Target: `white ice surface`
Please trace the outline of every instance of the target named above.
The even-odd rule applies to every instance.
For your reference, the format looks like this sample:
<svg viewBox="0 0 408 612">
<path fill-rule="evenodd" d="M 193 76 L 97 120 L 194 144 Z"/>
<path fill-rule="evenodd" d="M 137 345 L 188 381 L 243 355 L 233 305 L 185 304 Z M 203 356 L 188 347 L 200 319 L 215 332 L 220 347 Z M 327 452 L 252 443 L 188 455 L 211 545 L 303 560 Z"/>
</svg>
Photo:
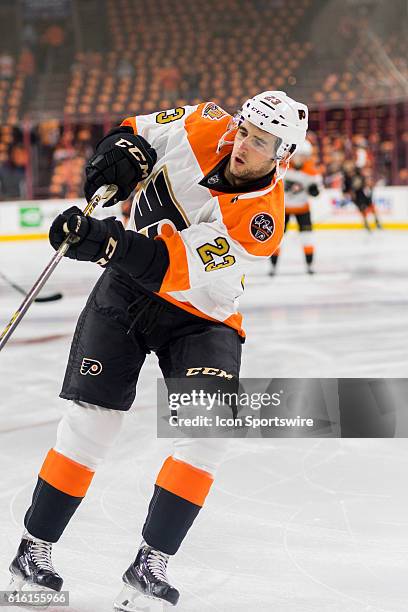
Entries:
<svg viewBox="0 0 408 612">
<path fill-rule="evenodd" d="M 371 440 L 297 439 L 235 440 L 206 504 L 176 557 L 171 560 L 170 575 L 182 594 L 176 610 L 200 612 L 406 612 L 408 608 L 408 535 L 407 488 L 408 446 L 406 439 Z M 244 347 L 242 373 L 243 377 L 302 376 L 328 377 L 353 376 L 408 377 L 408 234 L 401 231 L 365 235 L 362 231 L 317 233 L 316 276 L 305 276 L 297 235 L 288 236 L 276 278 L 268 277 L 268 264 L 262 262 L 248 281 L 242 304 L 248 338 Z M 23 517 L 44 455 L 54 442 L 56 425 L 67 404 L 58 397 L 70 340 L 77 317 L 98 270 L 96 266 L 64 261 L 43 293 L 62 291 L 65 299 L 54 303 L 33 305 L 9 345 L 0 355 L 0 463 L 2 483 L 0 494 L 0 587 L 8 583 L 7 568 L 19 541 Z M 139 383 L 137 399 L 119 441 L 105 465 L 98 471 L 89 493 L 54 551 L 55 562 L 71 595 L 70 612 L 107 612 L 120 585 L 120 576 L 136 552 L 155 476 L 169 448 L 167 441 L 155 438 L 155 380 L 160 374 L 153 355 L 148 357 Z M 25 286 L 30 286 L 52 254 L 45 242 L 0 243 L 0 269 Z M 20 302 L 20 296 L 0 282 L 0 327 L 4 326 Z"/>
</svg>

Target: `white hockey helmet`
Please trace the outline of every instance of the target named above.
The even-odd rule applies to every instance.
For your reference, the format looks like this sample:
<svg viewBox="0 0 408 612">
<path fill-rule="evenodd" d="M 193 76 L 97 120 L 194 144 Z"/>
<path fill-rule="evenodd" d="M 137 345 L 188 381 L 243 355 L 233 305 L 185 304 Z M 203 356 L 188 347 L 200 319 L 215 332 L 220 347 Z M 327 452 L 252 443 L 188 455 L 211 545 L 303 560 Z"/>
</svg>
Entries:
<svg viewBox="0 0 408 612">
<path fill-rule="evenodd" d="M 247 120 L 259 128 L 277 137 L 276 143 L 273 150 L 269 151 L 271 159 L 276 159 L 276 180 L 283 178 L 288 166 L 289 160 L 295 152 L 297 148 L 305 142 L 308 125 L 308 107 L 304 104 L 295 101 L 282 91 L 265 91 L 247 100 L 243 105 L 241 109 L 232 119 L 225 133 L 218 142 L 217 152 L 225 145 L 235 143 L 227 140 L 228 135 L 238 128 L 243 121 Z"/>
<path fill-rule="evenodd" d="M 246 119 L 261 129 L 280 138 L 281 142 L 276 152 L 276 159 L 280 161 L 284 160 L 287 156 L 293 154 L 297 146 L 305 142 L 308 125 L 308 109 L 306 105 L 297 102 L 291 98 L 283 91 L 265 91 L 247 100 L 244 104 L 240 112 L 241 122 Z"/>
</svg>

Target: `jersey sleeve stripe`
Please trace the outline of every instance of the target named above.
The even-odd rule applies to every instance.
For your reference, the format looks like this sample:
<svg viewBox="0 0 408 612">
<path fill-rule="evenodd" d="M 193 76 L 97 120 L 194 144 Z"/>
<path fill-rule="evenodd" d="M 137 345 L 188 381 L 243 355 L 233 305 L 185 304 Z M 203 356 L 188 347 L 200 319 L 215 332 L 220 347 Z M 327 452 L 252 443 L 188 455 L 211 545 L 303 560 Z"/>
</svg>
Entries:
<svg viewBox="0 0 408 612">
<path fill-rule="evenodd" d="M 183 241 L 178 233 L 175 233 L 171 236 L 160 235 L 159 238 L 165 242 L 169 255 L 169 265 L 161 286 L 159 293 L 163 292 L 178 291 L 184 291 L 190 289 L 189 272 L 187 256 L 185 246 Z"/>
<path fill-rule="evenodd" d="M 128 126 L 132 127 L 134 134 L 138 134 L 138 132 L 136 122 L 136 117 L 127 117 L 121 124 L 121 126 Z"/>
</svg>

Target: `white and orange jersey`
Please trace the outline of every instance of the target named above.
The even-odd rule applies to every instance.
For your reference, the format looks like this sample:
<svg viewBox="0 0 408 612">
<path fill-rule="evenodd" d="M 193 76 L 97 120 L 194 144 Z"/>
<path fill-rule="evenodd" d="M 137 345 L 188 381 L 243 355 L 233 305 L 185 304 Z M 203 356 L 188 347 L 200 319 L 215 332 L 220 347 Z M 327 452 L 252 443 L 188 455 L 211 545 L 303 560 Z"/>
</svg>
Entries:
<svg viewBox="0 0 408 612">
<path fill-rule="evenodd" d="M 301 214 L 310 211 L 310 197 L 308 193 L 308 189 L 313 183 L 320 187 L 322 183 L 322 178 L 314 164 L 311 160 L 307 160 L 300 169 L 296 169 L 291 165 L 286 173 L 284 181 L 285 189 L 285 212 L 288 214 Z"/>
<path fill-rule="evenodd" d="M 223 172 L 231 151 L 231 146 L 217 155 L 217 146 L 220 138 L 226 132 L 231 116 L 214 103 L 208 102 L 193 106 L 188 106 L 142 116 L 128 118 L 121 124 L 131 127 L 154 147 L 157 153 L 157 161 L 150 176 L 138 186 L 134 199 L 128 229 L 165 241 L 169 255 L 169 266 L 158 295 L 181 308 L 201 317 L 223 322 L 243 333 L 241 326 L 242 318 L 238 310 L 238 299 L 243 291 L 243 277 L 249 265 L 271 255 L 282 241 L 284 222 L 284 193 L 282 181 L 274 182 L 272 174 L 238 191 L 226 183 Z"/>
</svg>

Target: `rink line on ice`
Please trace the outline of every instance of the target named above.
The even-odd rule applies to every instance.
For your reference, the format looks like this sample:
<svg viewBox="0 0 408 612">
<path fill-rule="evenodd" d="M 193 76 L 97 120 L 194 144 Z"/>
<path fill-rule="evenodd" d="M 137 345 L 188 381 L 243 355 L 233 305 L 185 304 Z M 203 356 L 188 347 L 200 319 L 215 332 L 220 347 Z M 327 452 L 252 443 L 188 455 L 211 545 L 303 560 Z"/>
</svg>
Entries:
<svg viewBox="0 0 408 612">
<path fill-rule="evenodd" d="M 263 486 L 252 491 L 250 495 L 245 495 L 231 492 L 221 486 L 215 481 L 213 487 L 217 490 L 234 499 L 223 506 L 222 510 L 229 509 L 237 503 L 241 501 L 249 501 L 251 502 L 259 500 L 260 494 L 265 493 L 269 488 L 278 486 L 282 484 L 286 484 L 295 479 L 304 475 L 304 467 L 303 465 L 305 458 L 321 445 L 322 440 L 318 440 L 311 449 L 304 450 L 304 457 L 302 457 L 302 467 L 293 474 L 287 475 L 278 480 Z M 262 499 L 262 503 L 289 509 L 293 508 L 291 504 L 280 504 L 279 502 Z M 333 458 L 338 453 L 335 450 L 330 456 L 325 458 L 312 467 L 316 468 L 320 467 Z M 240 454 L 226 459 L 223 463 L 223 465 L 228 461 L 236 461 L 236 459 L 241 457 L 245 458 L 247 455 L 247 451 L 243 450 Z M 268 475 L 270 475 L 272 470 L 270 470 Z"/>
<path fill-rule="evenodd" d="M 35 337 L 29 338 L 14 339 L 10 341 L 10 346 L 15 345 L 27 345 L 44 343 L 59 340 L 65 338 L 73 336 L 71 333 L 65 333 L 63 334 L 57 334 L 46 336 Z"/>
<path fill-rule="evenodd" d="M 4 235 L 0 235 L 0 242 L 18 241 L 37 240 L 44 240 L 48 238 L 48 234 L 44 234 L 42 233 L 40 234 L 16 234 Z"/>
<path fill-rule="evenodd" d="M 296 517 L 301 514 L 310 503 L 308 502 L 297 509 L 295 513 L 285 521 L 263 519 L 265 523 L 271 526 L 280 527 L 284 530 L 284 538 L 285 550 L 291 562 L 297 566 L 299 570 L 309 579 L 317 584 L 338 594 L 347 599 L 366 606 L 364 610 L 368 611 L 376 609 L 370 604 L 332 587 L 307 572 L 300 565 L 293 557 L 287 543 L 287 534 L 291 525 Z M 307 449 L 302 459 L 302 469 L 298 472 L 282 479 L 280 482 L 292 480 L 298 476 L 303 476 L 306 481 L 311 485 L 322 489 L 330 493 L 334 501 L 340 504 L 340 500 L 335 500 L 333 496 L 342 495 L 343 492 L 324 488 L 307 477 L 305 466 L 305 462 L 308 456 L 312 454 L 315 450 L 319 450 L 322 445 L 322 441 L 320 440 L 315 443 L 312 448 Z M 227 510 L 238 501 L 245 499 L 252 500 L 246 496 L 225 492 L 230 495 L 233 495 L 236 499 L 220 508 L 222 513 L 233 514 Z M 316 469 L 337 455 L 341 454 L 338 449 L 332 453 L 317 464 L 313 465 L 313 469 Z M 255 494 L 259 495 L 270 487 L 276 487 L 277 483 L 275 482 L 252 492 L 251 497 Z M 365 569 L 373 576 L 372 570 L 368 567 L 364 561 L 358 560 L 359 565 Z M 303 530 L 303 526 L 300 522 L 297 529 L 290 529 L 291 533 L 297 533 Z M 334 530 L 341 536 L 349 532 L 346 525 L 346 530 Z M 381 612 L 391 612 L 378 606 L 377 610 Z M 193 556 L 189 554 L 185 556 L 191 557 L 196 561 Z M 217 514 L 221 511 L 219 509 L 213 513 Z M 353 536 L 353 543 L 356 542 L 355 536 Z M 223 487 L 215 487 L 221 491 Z M 386 498 L 389 496 L 381 496 Z"/>
<path fill-rule="evenodd" d="M 333 501 L 339 505 L 344 519 L 344 523 L 352 545 L 357 552 L 358 564 L 362 567 L 372 576 L 378 580 L 382 577 L 376 573 L 367 563 L 364 559 L 359 558 L 361 550 L 358 546 L 361 544 L 352 529 L 351 524 L 346 507 L 346 501 L 343 499 L 333 499 Z M 288 520 L 285 526 L 285 548 L 289 557 L 296 567 L 313 581 L 354 601 L 362 602 L 344 592 L 340 591 L 318 579 L 302 568 L 300 564 L 294 559 L 289 548 L 287 539 L 287 535 L 291 524 L 294 520 L 309 503 L 308 501 Z M 391 495 L 387 495 L 364 493 L 360 493 L 356 491 L 345 491 L 340 489 L 334 490 L 323 486 L 319 483 L 315 483 L 304 470 L 304 476 L 306 481 L 313 486 L 321 489 L 329 494 L 337 497 L 347 495 L 354 497 L 362 496 L 366 498 L 371 497 L 390 499 Z M 390 610 L 379 607 L 374 607 L 370 604 L 365 603 L 367 611 L 377 609 L 383 612 L 390 612 Z M 305 469 L 305 459 L 314 450 L 315 446 L 306 453 L 302 460 L 302 464 Z M 331 455 L 331 458 L 342 454 L 341 449 L 339 449 Z M 292 533 L 297 531 L 290 529 Z"/>
<path fill-rule="evenodd" d="M 343 515 L 347 532 L 357 553 L 357 559 L 361 550 L 358 548 L 359 544 L 358 539 L 352 529 L 346 506 L 346 501 L 343 499 L 333 499 L 335 503 L 339 504 Z M 314 481 L 307 472 L 305 462 L 307 456 L 313 452 L 313 451 L 316 446 L 310 449 L 302 459 L 302 467 L 304 470 L 304 479 L 313 487 L 318 488 L 329 494 L 335 496 L 342 495 L 346 492 L 340 490 L 330 489 Z M 359 564 L 367 570 L 367 572 L 377 579 L 381 579 L 381 577 L 370 568 L 364 559 L 359 559 Z M 340 447 L 330 455 L 326 460 L 330 460 L 342 454 Z M 390 499 L 390 495 L 382 495 L 378 494 L 374 497 L 379 498 Z M 360 496 L 369 497 L 373 497 L 373 494 L 359 493 Z M 355 492 L 348 492 L 349 495 L 353 496 Z M 320 440 L 316 447 L 320 446 Z M 367 610 L 371 609 L 369 605 Z M 323 461 L 319 466 L 322 465 Z"/>
<path fill-rule="evenodd" d="M 33 484 L 33 478 L 31 478 L 26 481 L 24 485 L 20 486 L 14 493 L 9 502 L 9 513 L 14 524 L 14 525 L 20 529 L 22 529 L 22 523 L 21 518 L 17 520 L 14 509 L 14 505 L 18 496 L 26 489 L 29 487 L 32 488 Z"/>
<path fill-rule="evenodd" d="M 317 449 L 323 445 L 323 439 L 319 439 L 315 445 L 305 453 L 302 459 L 302 470 L 304 479 L 309 485 L 322 491 L 334 497 L 338 495 L 344 496 L 345 495 L 349 495 L 357 498 L 384 499 L 390 499 L 389 495 L 377 493 L 369 493 L 356 491 L 352 490 L 350 491 L 339 489 L 331 489 L 320 484 L 314 481 L 308 473 L 305 464 L 306 459 Z M 322 461 L 313 465 L 312 469 L 320 468 L 321 466 L 335 458 L 343 455 L 342 449 L 338 448 Z"/>
<path fill-rule="evenodd" d="M 284 547 L 288 557 L 292 563 L 298 570 L 301 573 L 310 580 L 316 584 L 342 597 L 355 603 L 364 605 L 365 606 L 364 610 L 368 612 L 373 609 L 372 605 L 360 599 L 347 594 L 340 590 L 327 584 L 321 580 L 315 577 L 311 574 L 296 560 L 289 547 L 288 538 L 288 532 L 289 534 L 291 524 L 298 515 L 302 513 L 306 506 L 310 506 L 313 502 L 307 502 L 299 509 L 283 524 L 284 532 Z M 377 609 L 380 612 L 389 612 L 391 611 L 378 606 Z"/>
<path fill-rule="evenodd" d="M 285 302 L 270 304 L 260 304 L 248 303 L 244 304 L 244 308 L 241 309 L 246 316 L 250 316 L 252 313 L 264 311 L 271 313 L 275 311 L 288 310 L 293 310 L 297 311 L 302 310 L 303 312 L 312 311 L 317 308 L 331 309 L 334 310 L 339 308 L 339 306 L 351 309 L 361 306 L 406 306 L 408 303 L 408 299 L 400 299 L 396 300 L 391 297 L 387 298 L 371 300 L 370 302 L 362 297 L 353 301 L 326 301 L 317 300 L 300 304 L 297 302 Z"/>
<path fill-rule="evenodd" d="M 363 225 L 356 223 L 320 223 L 316 222 L 318 223 L 313 223 L 313 230 L 357 230 L 366 231 Z M 385 222 L 382 224 L 384 229 L 397 230 L 408 230 L 408 223 L 399 223 Z M 288 228 L 291 229 L 297 229 L 296 225 L 294 224 Z M 375 224 L 370 224 L 371 229 L 375 229 Z"/>
<path fill-rule="evenodd" d="M 45 421 L 41 421 L 37 423 L 30 422 L 25 425 L 23 424 L 14 426 L 10 428 L 3 428 L 3 426 L 0 426 L 0 434 L 9 433 L 26 429 L 31 429 L 29 430 L 47 425 L 53 424 L 61 420 L 61 416 L 59 415 L 54 418 Z"/>
<path fill-rule="evenodd" d="M 306 331 L 310 333 L 319 332 L 320 334 L 338 330 L 338 323 L 335 321 L 319 322 L 306 322 L 297 324 L 296 330 L 291 331 L 290 329 L 286 334 L 286 338 L 297 337 L 298 331 Z M 362 323 L 358 322 L 348 323 L 348 331 L 360 331 L 371 330 L 372 332 L 373 326 L 372 321 L 363 321 Z M 401 317 L 399 322 L 395 316 L 392 326 L 398 330 L 405 330 L 405 319 Z M 385 318 L 383 319 L 376 319 L 379 324 L 390 325 L 390 320 Z M 271 309 L 266 307 L 255 309 L 259 312 L 266 311 L 269 315 Z M 252 309 L 245 313 L 246 317 L 250 317 L 254 309 Z"/>
<path fill-rule="evenodd" d="M 328 494 L 334 503 L 339 503 L 342 501 L 334 498 L 341 496 L 348 495 L 353 499 L 369 498 L 373 499 L 390 499 L 389 495 L 376 494 L 370 493 L 362 493 L 355 491 L 344 491 L 340 489 L 336 490 L 327 488 L 313 481 L 311 477 L 307 474 L 305 463 L 306 459 L 316 451 L 325 450 L 324 448 L 320 449 L 323 445 L 323 440 L 318 440 L 311 448 L 304 451 L 304 456 L 301 458 L 302 466 L 300 470 L 279 480 L 257 489 L 249 496 L 230 492 L 214 483 L 214 488 L 228 496 L 236 498 L 218 508 L 207 507 L 208 514 L 218 515 L 221 511 L 224 517 L 226 515 L 240 517 L 239 513 L 232 511 L 231 508 L 239 502 L 246 501 L 254 502 L 259 501 L 261 495 L 262 503 L 273 506 L 279 506 L 285 509 L 291 510 L 293 505 L 282 504 L 272 501 L 266 501 L 261 494 L 265 493 L 267 489 L 278 486 L 283 483 L 287 483 L 303 476 L 303 480 L 313 488 L 319 489 Z M 310 470 L 316 470 L 336 457 L 342 455 L 341 449 L 336 449 L 327 457 L 310 467 Z M 277 528 L 285 528 L 286 521 L 279 519 L 269 519 L 264 517 L 261 524 Z M 346 529 L 328 528 L 332 533 L 331 538 L 337 541 L 336 537 L 344 536 L 348 531 L 346 524 Z M 304 533 L 304 525 L 300 522 L 296 528 L 291 529 L 292 533 Z M 365 563 L 359 561 L 360 565 L 372 573 Z M 245 515 L 257 519 L 257 515 L 249 514 L 247 510 Z M 300 514 L 307 504 L 303 504 L 298 513 Z M 326 533 L 325 539 L 331 539 Z"/>
<path fill-rule="evenodd" d="M 358 539 L 351 526 L 345 500 L 341 499 L 339 502 L 344 518 L 345 524 L 350 537 L 354 548 L 357 554 L 355 555 L 358 557 L 361 551 L 359 548 L 359 544 Z M 360 559 L 359 562 L 372 576 L 378 580 L 383 578 L 375 572 L 367 563 L 366 561 Z"/>
<path fill-rule="evenodd" d="M 359 493 L 352 491 L 347 492 L 339 490 L 331 489 L 313 481 L 309 476 L 306 469 L 305 462 L 308 456 L 312 454 L 315 449 L 322 445 L 321 439 L 319 442 L 306 452 L 302 459 L 302 466 L 304 473 L 304 480 L 312 486 L 320 489 L 330 495 L 335 503 L 339 505 L 344 519 L 346 531 L 350 537 L 353 547 L 357 549 L 358 543 L 356 536 L 351 527 L 350 521 L 345 507 L 345 503 L 344 499 L 335 499 L 337 496 L 346 494 L 353 495 L 358 495 L 371 498 L 374 494 Z M 284 525 L 284 542 L 286 553 L 293 564 L 306 576 L 312 581 L 357 603 L 362 603 L 367 611 L 375 609 L 369 604 L 329 585 L 315 577 L 306 570 L 300 564 L 294 557 L 289 548 L 288 537 L 288 532 L 296 533 L 296 530 L 291 529 L 291 525 L 296 517 L 301 514 L 304 509 L 313 502 L 307 502 L 288 519 Z M 358 558 L 358 563 L 370 574 L 376 578 L 380 578 L 367 564 L 364 560 Z M 342 454 L 340 449 L 338 449 L 326 458 L 326 461 Z M 374 497 L 390 498 L 390 496 L 384 495 L 377 495 Z M 378 607 L 381 612 L 390 612 L 388 610 Z M 314 465 L 313 469 L 320 466 L 322 464 Z"/>
</svg>

